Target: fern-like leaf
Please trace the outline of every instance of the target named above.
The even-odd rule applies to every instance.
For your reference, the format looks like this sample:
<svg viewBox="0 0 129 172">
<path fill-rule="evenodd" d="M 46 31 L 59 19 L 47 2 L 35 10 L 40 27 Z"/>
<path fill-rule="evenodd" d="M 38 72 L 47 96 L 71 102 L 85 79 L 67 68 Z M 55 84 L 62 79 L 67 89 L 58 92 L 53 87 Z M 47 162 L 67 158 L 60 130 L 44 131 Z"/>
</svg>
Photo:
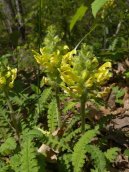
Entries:
<svg viewBox="0 0 129 172">
<path fill-rule="evenodd" d="M 49 130 L 51 133 L 54 132 L 57 126 L 57 119 L 58 113 L 56 100 L 54 98 L 50 104 L 49 103 L 48 112 L 48 117 L 47 115 L 48 119 L 48 124 Z"/>
<path fill-rule="evenodd" d="M 30 136 L 41 138 L 39 139 L 43 141 L 41 142 L 43 142 L 47 145 L 48 145 L 52 148 L 56 150 L 60 150 L 59 149 L 63 151 L 65 150 L 69 150 L 70 152 L 70 149 L 68 145 L 64 143 L 64 140 L 63 139 L 59 140 L 55 137 L 52 136 L 50 132 L 44 130 L 39 128 L 35 128 L 38 130 L 37 132 L 33 130 L 29 132 Z"/>
<path fill-rule="evenodd" d="M 11 137 L 7 139 L 0 147 L 0 154 L 4 155 L 8 155 L 12 153 L 12 151 L 14 151 L 16 147 L 16 142 L 14 138 Z"/>
<path fill-rule="evenodd" d="M 85 148 L 88 153 L 90 153 L 91 157 L 94 161 L 94 165 L 95 171 L 102 172 L 106 171 L 106 160 L 104 154 L 97 146 L 93 145 L 86 145 L 86 147 Z"/>
<path fill-rule="evenodd" d="M 76 102 L 70 101 L 72 102 L 68 102 L 67 105 L 66 104 L 63 110 L 64 115 L 65 114 L 70 110 L 73 108 L 74 108 L 77 103 L 78 102 Z"/>
<path fill-rule="evenodd" d="M 72 154 L 68 153 L 66 155 L 66 152 L 63 156 L 62 155 L 60 159 L 59 157 L 59 159 L 61 163 L 61 166 L 60 169 L 61 167 L 60 171 L 65 172 L 71 172 L 71 162 Z M 62 169 L 62 167 L 63 167 L 63 168 Z"/>
<path fill-rule="evenodd" d="M 0 141 L 5 140 L 11 136 L 12 126 L 11 127 L 9 116 L 5 109 L 0 106 L 0 140 L 2 140 Z"/>
<path fill-rule="evenodd" d="M 21 155 L 21 171 L 28 172 L 38 172 L 38 166 L 36 158 L 36 153 L 34 149 L 34 146 L 32 141 L 28 136 L 28 138 L 26 137 L 23 142 L 22 146 Z"/>
<path fill-rule="evenodd" d="M 81 134 L 81 127 L 73 131 L 70 132 L 72 133 L 68 133 L 64 139 L 63 137 L 64 142 L 67 143 L 69 142 L 74 138 L 79 135 L 80 132 Z M 86 128 L 87 130 L 91 128 L 90 127 L 87 123 L 85 126 L 85 130 Z"/>
<path fill-rule="evenodd" d="M 16 172 L 20 172 L 21 160 L 20 162 L 21 156 L 20 154 L 16 154 L 10 158 L 10 163 L 11 169 L 15 171 Z"/>
<path fill-rule="evenodd" d="M 67 134 L 71 133 L 72 128 L 80 119 L 80 117 L 78 116 L 74 116 L 68 124 L 66 129 L 65 130 L 64 136 L 69 135 Z"/>
<path fill-rule="evenodd" d="M 50 147 L 56 150 L 60 150 L 65 151 L 66 150 L 71 151 L 69 145 L 68 147 L 68 143 L 67 145 L 62 138 L 60 141 L 56 138 L 54 138 L 51 136 L 49 136 L 49 139 L 47 143 Z"/>
<path fill-rule="evenodd" d="M 74 172 L 81 172 L 81 170 L 83 166 L 85 161 L 84 162 L 85 156 L 85 154 L 87 151 L 85 148 L 86 145 L 91 142 L 92 138 L 94 138 L 98 133 L 98 127 L 95 128 L 95 129 L 87 131 L 79 140 L 74 147 L 74 151 L 72 157 L 72 163 L 74 168 Z"/>
<path fill-rule="evenodd" d="M 104 153 L 107 159 L 111 162 L 113 162 L 116 158 L 118 154 L 119 148 L 115 147 L 113 148 L 108 149 L 105 153 Z"/>
<path fill-rule="evenodd" d="M 38 105 L 39 103 L 42 108 L 44 105 L 48 100 L 51 94 L 52 93 L 51 88 L 46 88 L 41 94 L 39 100 L 38 101 Z"/>
</svg>

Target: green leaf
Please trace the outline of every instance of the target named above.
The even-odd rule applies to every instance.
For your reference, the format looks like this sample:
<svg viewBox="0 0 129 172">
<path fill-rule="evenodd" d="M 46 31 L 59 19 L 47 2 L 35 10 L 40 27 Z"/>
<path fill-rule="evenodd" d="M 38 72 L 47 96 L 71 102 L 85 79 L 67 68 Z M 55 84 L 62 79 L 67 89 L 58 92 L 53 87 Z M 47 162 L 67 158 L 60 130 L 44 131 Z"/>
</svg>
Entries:
<svg viewBox="0 0 129 172">
<path fill-rule="evenodd" d="M 58 119 L 57 115 L 58 117 L 58 112 L 56 99 L 53 99 L 49 105 L 48 110 L 48 117 L 47 115 L 48 120 L 48 124 L 49 130 L 51 133 L 54 132 L 58 124 L 57 122 L 59 121 L 57 121 Z"/>
<path fill-rule="evenodd" d="M 0 153 L 3 155 L 8 155 L 12 153 L 12 150 L 13 152 L 16 148 L 16 142 L 14 138 L 11 137 L 9 138 L 1 145 L 0 149 Z"/>
<path fill-rule="evenodd" d="M 63 110 L 63 111 L 65 114 L 74 107 L 76 107 L 74 106 L 78 103 L 76 102 L 68 102 L 67 105 L 66 104 Z"/>
<path fill-rule="evenodd" d="M 87 131 L 79 140 L 75 145 L 74 147 L 74 151 L 72 155 L 72 163 L 74 168 L 74 172 L 81 172 L 82 170 L 82 168 L 85 162 L 85 155 L 87 151 L 85 148 L 87 144 L 89 144 L 94 137 L 98 134 L 98 129 L 96 126 L 95 129 Z"/>
<path fill-rule="evenodd" d="M 94 161 L 94 163 L 95 171 L 98 172 L 96 171 L 101 172 L 105 172 L 106 170 L 106 160 L 104 154 L 97 146 L 93 145 L 86 145 L 85 150 L 86 148 L 87 152 L 91 154 L 91 159 L 95 160 Z"/>
<path fill-rule="evenodd" d="M 124 155 L 129 157 L 129 149 L 127 149 L 124 151 Z"/>
<path fill-rule="evenodd" d="M 34 147 L 34 145 L 32 141 L 29 137 L 25 137 L 24 139 L 25 139 L 22 144 L 21 157 L 21 171 L 28 172 L 38 172 L 39 169 L 36 157 L 36 151 Z"/>
<path fill-rule="evenodd" d="M 107 159 L 111 162 L 113 162 L 116 158 L 118 154 L 119 148 L 115 147 L 113 148 L 108 149 L 105 153 L 104 153 Z"/>
<path fill-rule="evenodd" d="M 13 169 L 15 171 L 20 172 L 20 168 L 21 162 L 20 163 L 21 155 L 20 154 L 16 154 L 10 158 L 10 163 L 11 169 Z"/>
<path fill-rule="evenodd" d="M 119 87 L 117 86 L 112 88 L 113 92 L 117 93 L 119 91 Z"/>
<path fill-rule="evenodd" d="M 36 94 L 40 94 L 41 92 L 40 88 L 37 86 L 33 84 L 31 84 L 31 88 Z"/>
<path fill-rule="evenodd" d="M 121 105 L 124 103 L 122 99 L 116 99 L 115 102 Z"/>
<path fill-rule="evenodd" d="M 117 99 L 123 97 L 125 93 L 125 90 L 120 89 L 117 93 L 116 96 Z"/>
<path fill-rule="evenodd" d="M 124 73 L 124 75 L 128 80 L 129 76 L 129 71 L 128 71 Z"/>
<path fill-rule="evenodd" d="M 92 13 L 95 18 L 98 12 L 101 8 L 102 6 L 103 8 L 103 5 L 109 0 L 94 0 L 94 1 L 91 5 L 92 9 Z"/>
<path fill-rule="evenodd" d="M 70 23 L 70 32 L 72 30 L 77 21 L 81 20 L 83 16 L 84 16 L 88 8 L 86 6 L 82 5 L 77 9 L 77 10 L 75 14 L 72 18 L 72 19 Z"/>
</svg>

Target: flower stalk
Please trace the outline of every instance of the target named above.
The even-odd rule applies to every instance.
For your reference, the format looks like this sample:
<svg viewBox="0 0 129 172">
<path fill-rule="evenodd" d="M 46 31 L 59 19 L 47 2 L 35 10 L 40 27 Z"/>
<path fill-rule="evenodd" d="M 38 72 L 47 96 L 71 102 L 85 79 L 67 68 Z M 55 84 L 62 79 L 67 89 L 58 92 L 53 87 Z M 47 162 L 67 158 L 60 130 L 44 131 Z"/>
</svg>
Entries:
<svg viewBox="0 0 129 172">
<path fill-rule="evenodd" d="M 86 98 L 86 94 L 85 93 L 81 96 L 80 101 L 81 107 L 80 108 L 81 122 L 81 129 L 83 135 L 85 131 L 85 108 Z"/>
<path fill-rule="evenodd" d="M 59 91 L 59 87 L 57 85 L 55 91 L 56 97 L 55 95 L 57 104 L 58 114 L 57 118 L 58 124 L 58 128 L 61 128 L 62 124 L 61 119 L 61 113 L 62 115 L 60 104 Z"/>
<path fill-rule="evenodd" d="M 20 139 L 18 127 L 16 118 L 15 117 L 15 113 L 13 109 L 12 104 L 9 98 L 8 91 L 4 90 L 4 93 L 6 100 L 10 113 L 10 117 L 12 125 L 12 126 L 15 130 L 17 140 L 19 141 Z"/>
</svg>

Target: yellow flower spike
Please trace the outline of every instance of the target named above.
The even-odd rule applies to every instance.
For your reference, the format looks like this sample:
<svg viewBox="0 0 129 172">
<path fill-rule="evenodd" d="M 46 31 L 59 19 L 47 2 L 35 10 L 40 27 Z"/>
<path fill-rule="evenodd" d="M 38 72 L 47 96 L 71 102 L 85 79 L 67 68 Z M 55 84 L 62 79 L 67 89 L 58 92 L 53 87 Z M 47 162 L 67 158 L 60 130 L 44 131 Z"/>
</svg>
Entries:
<svg viewBox="0 0 129 172">
<path fill-rule="evenodd" d="M 11 72 L 9 71 L 8 71 L 5 76 L 8 78 L 11 76 Z"/>
<path fill-rule="evenodd" d="M 108 69 L 108 70 L 112 68 L 112 66 L 111 62 L 107 62 L 105 63 L 101 66 L 99 67 L 98 71 L 100 71 Z"/>
<path fill-rule="evenodd" d="M 17 72 L 17 68 L 15 68 L 11 70 L 12 74 L 14 74 L 16 77 Z"/>
<path fill-rule="evenodd" d="M 13 81 L 16 79 L 17 75 L 17 68 L 15 68 L 11 70 L 12 76 L 11 74 L 12 80 Z"/>
<path fill-rule="evenodd" d="M 50 58 L 50 62 L 52 66 L 54 66 L 58 63 L 57 59 L 53 56 Z"/>
<path fill-rule="evenodd" d="M 69 50 L 69 48 L 66 44 L 63 48 L 65 50 Z"/>
<path fill-rule="evenodd" d="M 5 77 L 0 77 L 0 86 L 2 86 L 6 84 L 6 81 Z"/>
<path fill-rule="evenodd" d="M 57 51 L 57 55 L 60 55 L 60 51 L 58 49 Z"/>
<path fill-rule="evenodd" d="M 85 83 L 85 87 L 87 88 L 91 88 L 92 87 L 94 82 L 94 78 L 90 77 Z"/>
<path fill-rule="evenodd" d="M 70 61 L 71 61 L 73 57 L 73 54 L 74 56 L 77 52 L 76 49 L 73 49 L 73 50 L 69 52 L 63 56 L 63 61 L 67 61 L 65 62 Z"/>
<path fill-rule="evenodd" d="M 66 75 L 65 76 L 62 72 L 61 78 L 63 81 L 64 82 L 68 84 L 69 85 L 74 85 L 75 83 L 75 82 L 70 76 Z"/>
<path fill-rule="evenodd" d="M 90 73 L 86 70 L 83 70 L 81 76 L 82 74 L 82 80 L 84 80 L 84 81 L 88 78 L 89 74 Z"/>
<path fill-rule="evenodd" d="M 112 66 L 111 67 L 111 62 L 107 62 L 105 63 L 101 66 L 99 68 L 96 74 L 95 73 L 96 82 L 100 84 L 100 85 L 105 84 L 105 82 L 111 78 L 112 76 L 112 72 L 111 74 L 110 70 Z"/>
<path fill-rule="evenodd" d="M 91 63 L 91 65 L 96 67 L 100 64 L 99 63 L 96 57 L 94 57 Z"/>
<path fill-rule="evenodd" d="M 45 85 L 49 85 L 49 80 L 50 82 L 49 78 L 45 77 L 43 77 L 40 83 L 40 86 L 43 87 Z"/>
<path fill-rule="evenodd" d="M 14 85 L 14 80 L 16 79 L 17 73 L 17 69 L 15 68 L 11 69 L 8 65 L 7 67 L 4 67 L 4 68 L 0 75 L 0 89 L 2 90 L 12 88 Z"/>
<path fill-rule="evenodd" d="M 44 52 L 45 48 L 43 47 L 44 48 L 40 48 L 40 52 L 42 56 L 43 55 L 46 54 Z"/>
<path fill-rule="evenodd" d="M 81 94 L 80 95 L 82 94 L 82 89 L 77 85 L 75 86 L 71 86 L 70 89 L 72 89 L 73 92 L 77 94 Z"/>
<path fill-rule="evenodd" d="M 10 88 L 13 88 L 14 84 L 14 82 L 10 82 L 9 85 Z"/>
<path fill-rule="evenodd" d="M 34 55 L 34 57 L 38 64 L 42 65 L 43 64 L 43 60 L 41 56 L 42 55 Z"/>
<path fill-rule="evenodd" d="M 7 70 L 8 70 L 12 69 L 8 66 L 7 65 Z"/>
</svg>

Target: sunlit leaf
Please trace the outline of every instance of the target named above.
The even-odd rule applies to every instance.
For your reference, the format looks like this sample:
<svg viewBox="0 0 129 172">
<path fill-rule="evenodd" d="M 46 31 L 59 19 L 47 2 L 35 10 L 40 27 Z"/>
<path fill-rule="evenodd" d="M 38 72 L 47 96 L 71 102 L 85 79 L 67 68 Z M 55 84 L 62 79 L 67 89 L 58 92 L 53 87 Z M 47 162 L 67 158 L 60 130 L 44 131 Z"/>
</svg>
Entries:
<svg viewBox="0 0 129 172">
<path fill-rule="evenodd" d="M 88 8 L 86 6 L 82 5 L 77 9 L 77 10 L 75 14 L 72 18 L 72 19 L 70 23 L 70 32 L 72 30 L 77 21 L 81 20 L 83 16 L 84 16 Z"/>
<path fill-rule="evenodd" d="M 95 18 L 98 12 L 101 8 L 102 6 L 103 8 L 103 5 L 109 0 L 94 0 L 94 1 L 91 5 L 92 9 L 92 13 Z"/>
</svg>

